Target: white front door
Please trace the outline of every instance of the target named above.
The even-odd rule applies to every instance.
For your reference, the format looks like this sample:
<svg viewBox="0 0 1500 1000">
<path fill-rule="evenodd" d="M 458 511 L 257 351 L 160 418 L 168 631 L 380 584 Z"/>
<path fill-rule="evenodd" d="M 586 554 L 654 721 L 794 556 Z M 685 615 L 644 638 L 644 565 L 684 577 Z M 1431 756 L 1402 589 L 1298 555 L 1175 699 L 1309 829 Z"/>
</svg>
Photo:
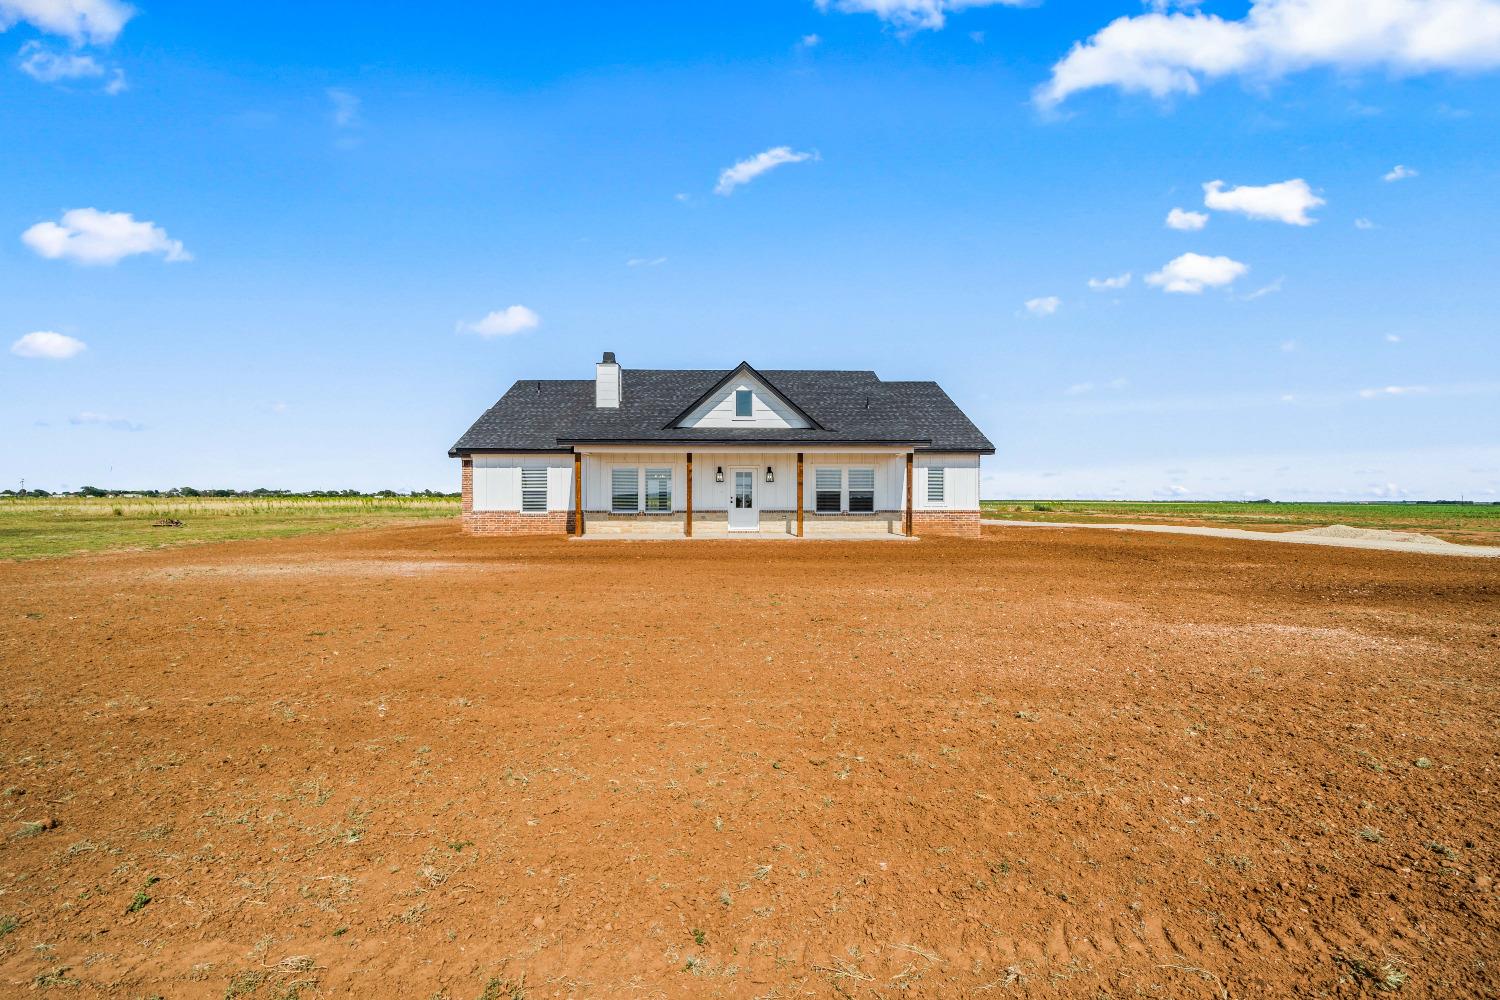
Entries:
<svg viewBox="0 0 1500 1000">
<path fill-rule="evenodd" d="M 730 491 L 728 501 L 728 529 L 732 531 L 759 531 L 758 509 L 755 500 L 755 469 L 730 469 L 731 476 Z"/>
</svg>

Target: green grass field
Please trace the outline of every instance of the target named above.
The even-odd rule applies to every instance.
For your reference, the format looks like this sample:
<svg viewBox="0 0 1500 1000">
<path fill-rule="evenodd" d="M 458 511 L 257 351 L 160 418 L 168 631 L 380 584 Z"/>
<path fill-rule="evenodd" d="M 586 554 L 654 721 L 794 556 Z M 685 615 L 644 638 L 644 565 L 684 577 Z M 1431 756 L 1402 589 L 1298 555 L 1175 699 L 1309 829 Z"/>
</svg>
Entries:
<svg viewBox="0 0 1500 1000">
<path fill-rule="evenodd" d="M 1456 541 L 1500 544 L 1500 504 L 1370 503 L 1224 503 L 1098 501 L 1003 500 L 982 502 L 983 516 L 1014 520 L 1070 522 L 1185 524 L 1271 530 L 1290 530 L 1340 524 L 1356 527 L 1418 532 Z"/>
<path fill-rule="evenodd" d="M 0 559 L 23 559 L 132 548 L 150 548 L 184 543 L 278 537 L 368 527 L 429 518 L 456 517 L 459 511 L 458 498 L 409 497 L 138 498 L 0 498 Z M 181 520 L 182 527 L 153 527 L 153 522 L 165 519 Z"/>
</svg>

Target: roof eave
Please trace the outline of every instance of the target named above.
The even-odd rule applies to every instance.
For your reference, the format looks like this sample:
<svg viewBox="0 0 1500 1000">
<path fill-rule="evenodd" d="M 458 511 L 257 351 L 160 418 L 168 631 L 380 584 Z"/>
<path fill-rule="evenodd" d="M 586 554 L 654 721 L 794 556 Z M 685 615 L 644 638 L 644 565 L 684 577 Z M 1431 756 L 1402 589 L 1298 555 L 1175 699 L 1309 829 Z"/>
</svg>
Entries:
<svg viewBox="0 0 1500 1000">
<path fill-rule="evenodd" d="M 524 454 L 570 454 L 575 450 L 571 447 L 548 447 L 544 448 L 501 446 L 454 446 L 447 451 L 450 458 L 457 458 L 479 453 Z"/>
<path fill-rule="evenodd" d="M 559 442 L 571 445 L 698 445 L 715 446 L 748 445 L 807 446 L 811 445 L 832 447 L 859 445 L 903 446 L 918 447 L 931 444 L 931 439 L 838 439 L 832 440 L 772 438 L 734 438 L 682 437 L 660 438 L 621 437 L 617 438 L 562 438 Z"/>
</svg>

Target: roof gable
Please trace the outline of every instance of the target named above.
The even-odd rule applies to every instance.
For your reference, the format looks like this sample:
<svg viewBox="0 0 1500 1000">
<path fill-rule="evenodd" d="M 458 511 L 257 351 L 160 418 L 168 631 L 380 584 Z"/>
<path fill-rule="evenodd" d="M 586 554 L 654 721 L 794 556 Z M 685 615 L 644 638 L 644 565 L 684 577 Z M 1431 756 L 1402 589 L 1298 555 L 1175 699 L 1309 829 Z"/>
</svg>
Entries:
<svg viewBox="0 0 1500 1000">
<path fill-rule="evenodd" d="M 742 362 L 711 387 L 667 425 L 672 428 L 762 428 L 793 429 L 822 428 L 794 400 L 746 362 Z M 749 416 L 738 416 L 736 405 L 738 392 L 750 392 L 751 412 Z"/>
<path fill-rule="evenodd" d="M 779 370 L 760 372 L 744 364 L 732 370 L 622 369 L 623 389 L 619 408 L 597 408 L 593 379 L 518 381 L 467 430 L 449 451 L 453 455 L 493 452 L 569 452 L 579 445 L 613 443 L 727 445 L 897 445 L 925 451 L 994 453 L 994 447 L 935 382 L 883 381 L 870 370 Z M 756 378 L 784 398 L 807 423 L 804 427 L 755 426 L 736 423 L 718 427 L 679 425 L 717 390 L 732 391 L 728 384 L 736 375 Z"/>
</svg>

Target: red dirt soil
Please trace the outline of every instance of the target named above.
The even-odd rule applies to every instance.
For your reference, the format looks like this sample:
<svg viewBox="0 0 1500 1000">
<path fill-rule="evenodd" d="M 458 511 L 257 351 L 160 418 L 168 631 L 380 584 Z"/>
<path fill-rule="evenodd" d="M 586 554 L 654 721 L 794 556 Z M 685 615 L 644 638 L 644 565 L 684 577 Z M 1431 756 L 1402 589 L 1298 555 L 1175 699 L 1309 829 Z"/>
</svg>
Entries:
<svg viewBox="0 0 1500 1000">
<path fill-rule="evenodd" d="M 1500 568 L 1489 562 L 1188 537 L 1064 530 L 904 545 L 845 543 L 607 543 L 467 538 L 445 525 L 0 565 L 1 808 L 0 992 L 122 997 L 510 996 L 1356 997 L 1396 988 L 1403 997 L 1495 997 L 1500 990 L 1500 907 L 1495 896 L 1500 709 Z"/>
</svg>

